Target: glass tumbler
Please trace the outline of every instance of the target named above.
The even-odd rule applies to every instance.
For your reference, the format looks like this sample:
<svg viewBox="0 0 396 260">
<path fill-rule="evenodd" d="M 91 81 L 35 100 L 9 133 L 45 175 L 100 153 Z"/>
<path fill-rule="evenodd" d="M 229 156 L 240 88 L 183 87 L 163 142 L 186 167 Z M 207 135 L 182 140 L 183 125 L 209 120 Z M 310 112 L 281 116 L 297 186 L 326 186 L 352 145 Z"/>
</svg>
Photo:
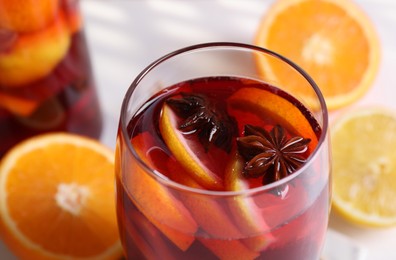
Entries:
<svg viewBox="0 0 396 260">
<path fill-rule="evenodd" d="M 239 43 L 216 42 L 196 45 L 178 50 L 156 60 L 142 71 L 132 83 L 125 96 L 121 110 L 116 149 L 117 214 L 120 234 L 126 257 L 132 259 L 319 259 L 324 242 L 330 206 L 331 188 L 330 156 L 328 136 L 328 118 L 326 106 L 320 90 L 311 78 L 293 62 L 267 49 Z M 243 135 L 250 137 L 249 132 L 263 132 L 254 136 L 261 146 L 266 142 L 259 138 L 275 138 L 288 152 L 297 153 L 298 148 L 291 148 L 283 142 L 288 137 L 278 124 L 303 136 L 310 136 L 310 142 L 304 150 L 308 154 L 303 164 L 281 178 L 265 177 L 249 176 L 249 149 L 234 151 L 243 148 Z M 283 174 L 284 164 L 292 165 L 286 160 L 277 158 L 277 162 L 266 160 L 267 176 L 274 173 Z M 173 127 L 184 115 L 184 103 L 195 108 L 193 117 L 186 116 L 187 131 L 181 132 L 184 126 Z M 264 62 L 268 68 L 274 68 L 290 75 L 291 82 L 286 78 L 277 78 L 275 73 L 268 70 L 257 70 L 257 62 Z M 264 132 L 255 127 L 246 127 L 246 122 L 263 123 Z M 175 103 L 181 107 L 179 114 L 166 110 Z M 231 120 L 224 116 L 216 120 L 222 109 L 233 116 Z M 230 147 L 223 149 L 215 146 L 229 140 Z M 201 145 L 204 138 L 209 138 L 209 146 Z M 275 148 L 262 153 L 264 157 L 274 152 Z M 215 167 L 221 169 L 214 176 L 212 171 Z M 290 139 L 296 142 L 306 142 L 301 139 Z M 202 133 L 197 137 L 189 137 L 195 133 Z M 231 139 L 223 138 L 234 132 Z M 238 126 L 236 132 L 232 130 L 234 125 Z"/>
<path fill-rule="evenodd" d="M 102 119 L 91 68 L 90 59 L 84 34 L 82 19 L 78 0 L 35 0 L 22 1 L 0 0 L 0 146 L 0 157 L 15 144 L 28 137 L 42 133 L 53 131 L 67 131 L 98 138 L 101 132 L 102 124 Z"/>
</svg>

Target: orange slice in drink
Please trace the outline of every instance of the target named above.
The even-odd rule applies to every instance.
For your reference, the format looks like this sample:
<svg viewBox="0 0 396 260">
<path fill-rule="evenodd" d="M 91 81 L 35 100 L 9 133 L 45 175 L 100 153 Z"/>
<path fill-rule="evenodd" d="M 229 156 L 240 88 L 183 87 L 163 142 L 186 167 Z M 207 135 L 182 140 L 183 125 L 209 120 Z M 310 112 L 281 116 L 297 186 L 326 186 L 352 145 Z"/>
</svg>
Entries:
<svg viewBox="0 0 396 260">
<path fill-rule="evenodd" d="M 254 114 L 260 117 L 267 117 L 273 119 L 288 130 L 291 133 L 307 138 L 311 139 L 308 148 L 309 152 L 313 152 L 316 147 L 318 142 L 318 138 L 312 126 L 306 116 L 297 106 L 286 99 L 272 92 L 266 90 L 253 87 L 247 87 L 239 90 L 228 99 L 229 103 L 230 113 L 234 110 L 242 110 L 245 112 Z M 261 250 L 270 244 L 274 238 L 270 234 L 261 235 L 267 232 L 269 228 L 265 216 L 262 215 L 261 210 L 257 206 L 254 198 L 237 197 L 228 205 L 232 211 L 236 222 L 245 233 L 251 234 L 253 238 L 246 240 L 245 243 L 251 248 L 257 250 Z M 225 186 L 227 190 L 236 191 L 245 190 L 249 189 L 249 182 L 242 176 L 243 168 L 243 159 L 235 152 L 235 156 L 230 161 L 225 174 Z"/>
<path fill-rule="evenodd" d="M 255 204 L 254 199 L 246 196 L 236 195 L 234 199 L 230 200 L 229 207 L 231 209 L 232 215 L 236 223 L 243 233 L 248 235 L 250 237 L 244 240 L 247 246 L 253 250 L 258 251 L 262 250 L 266 247 L 273 241 L 273 237 L 269 234 L 262 235 L 263 233 L 267 233 L 269 229 L 268 225 L 263 217 L 257 209 L 256 211 L 257 206 Z M 230 162 L 225 174 L 225 183 L 227 190 L 234 191 L 241 191 L 249 189 L 247 181 L 241 177 L 242 173 L 243 163 L 237 154 Z"/>
<path fill-rule="evenodd" d="M 237 240 L 212 239 L 200 238 L 200 242 L 206 247 L 212 251 L 219 259 L 236 259 L 251 260 L 256 259 L 260 253 L 249 250 L 244 244 Z"/>
<path fill-rule="evenodd" d="M 262 20 L 256 34 L 255 44 L 272 50 L 290 59 L 303 68 L 317 83 L 325 97 L 329 109 L 335 109 L 351 103 L 364 95 L 372 84 L 378 71 L 380 60 L 380 45 L 377 33 L 372 22 L 360 7 L 351 0 L 278 0 L 268 10 Z M 260 73 L 274 79 L 282 85 L 287 85 L 302 96 L 306 96 L 303 90 L 299 90 L 298 80 L 284 68 L 262 56 L 257 56 L 257 65 Z M 311 99 L 307 95 L 307 100 Z"/>
<path fill-rule="evenodd" d="M 187 208 L 183 205 L 181 201 L 175 197 L 169 189 L 157 179 L 145 171 L 134 159 L 130 158 L 128 165 L 129 169 L 122 171 L 127 172 L 122 178 L 123 184 L 130 194 L 136 206 L 144 215 L 153 224 L 178 247 L 183 251 L 188 249 L 195 239 L 194 235 L 198 228 L 196 223 Z M 152 147 L 152 138 L 149 133 L 144 133 L 132 138 L 132 144 L 142 160 L 153 168 L 154 163 L 148 154 L 145 153 L 145 147 Z M 116 152 L 116 158 L 120 158 L 119 152 Z"/>
<path fill-rule="evenodd" d="M 192 214 L 193 217 L 202 229 L 212 237 L 224 239 L 236 239 L 241 238 L 242 234 L 232 221 L 232 219 L 220 203 L 226 203 L 227 199 L 223 198 L 216 199 L 215 197 L 205 194 L 195 194 L 192 192 L 185 192 L 180 194 L 180 198 Z M 180 164 L 170 159 L 168 164 L 169 172 L 169 177 L 176 182 L 195 189 L 204 190 L 206 189 L 194 180 L 190 175 L 186 174 L 184 168 L 178 165 Z"/>
<path fill-rule="evenodd" d="M 269 116 L 273 118 L 289 131 L 305 138 L 312 139 L 308 147 L 311 153 L 317 145 L 318 139 L 306 117 L 295 105 L 284 98 L 269 91 L 262 89 L 251 87 L 247 87 L 239 90 L 229 98 L 230 107 L 237 109 L 241 109 L 245 111 L 253 113 L 259 116 Z"/>
<path fill-rule="evenodd" d="M 76 135 L 59 133 L 53 133 L 31 138 L 17 145 L 4 156 L 0 168 L 0 235 L 5 243 L 18 258 L 25 259 L 117 259 L 122 255 L 121 245 L 119 240 L 115 209 L 114 190 L 114 155 L 112 151 L 96 141 Z"/>
<path fill-rule="evenodd" d="M 161 134 L 166 144 L 177 160 L 186 170 L 191 176 L 194 179 L 206 189 L 215 190 L 219 190 L 223 189 L 223 184 L 221 178 L 211 169 L 209 165 L 217 165 L 217 163 L 212 163 L 203 146 L 198 144 L 197 140 L 191 140 L 178 130 L 178 120 L 177 116 L 168 105 L 164 104 L 160 120 L 160 128 Z"/>
<path fill-rule="evenodd" d="M 27 116 L 33 113 L 39 105 L 39 102 L 32 100 L 25 99 L 10 95 L 0 92 L 0 108 L 3 108 L 7 110 L 16 115 L 23 116 Z"/>
<path fill-rule="evenodd" d="M 59 9 L 59 0 L 42 0 L 38 1 L 32 0 L 0 0 L 0 28 L 5 28 L 12 31 L 23 32 L 29 32 L 44 28 L 54 20 L 58 13 Z"/>
<path fill-rule="evenodd" d="M 64 15 L 59 15 L 49 26 L 41 30 L 30 33 L 20 34 L 10 47 L 0 52 L 0 86 L 10 88 L 23 86 L 25 84 L 30 83 L 48 75 L 65 56 L 69 48 L 71 40 Z"/>
</svg>

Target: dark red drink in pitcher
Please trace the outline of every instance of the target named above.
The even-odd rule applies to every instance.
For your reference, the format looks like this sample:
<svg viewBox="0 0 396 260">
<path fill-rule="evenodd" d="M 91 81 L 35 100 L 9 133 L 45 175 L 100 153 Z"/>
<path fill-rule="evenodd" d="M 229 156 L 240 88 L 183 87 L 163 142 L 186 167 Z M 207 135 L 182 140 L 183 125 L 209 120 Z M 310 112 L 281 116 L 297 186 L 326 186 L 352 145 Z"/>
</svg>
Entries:
<svg viewBox="0 0 396 260">
<path fill-rule="evenodd" d="M 0 0 L 0 141 L 0 157 L 15 144 L 28 137 L 42 133 L 53 131 L 67 131 L 97 138 L 101 135 L 102 119 L 91 68 L 90 60 L 82 24 L 82 19 L 79 7 L 79 2 L 75 0 L 58 0 L 22 1 Z"/>
</svg>

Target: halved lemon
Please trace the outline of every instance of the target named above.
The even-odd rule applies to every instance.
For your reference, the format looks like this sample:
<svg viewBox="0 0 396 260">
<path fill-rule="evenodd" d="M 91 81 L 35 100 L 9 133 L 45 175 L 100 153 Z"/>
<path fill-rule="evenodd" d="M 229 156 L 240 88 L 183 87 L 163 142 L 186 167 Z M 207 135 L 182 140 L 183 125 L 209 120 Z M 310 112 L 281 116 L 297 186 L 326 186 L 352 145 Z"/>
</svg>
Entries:
<svg viewBox="0 0 396 260">
<path fill-rule="evenodd" d="M 352 222 L 368 226 L 388 226 L 396 224 L 396 207 L 394 201 L 396 193 L 396 114 L 392 111 L 381 108 L 366 108 L 348 112 L 336 122 L 332 129 L 333 177 L 333 205 L 335 209 Z"/>
</svg>

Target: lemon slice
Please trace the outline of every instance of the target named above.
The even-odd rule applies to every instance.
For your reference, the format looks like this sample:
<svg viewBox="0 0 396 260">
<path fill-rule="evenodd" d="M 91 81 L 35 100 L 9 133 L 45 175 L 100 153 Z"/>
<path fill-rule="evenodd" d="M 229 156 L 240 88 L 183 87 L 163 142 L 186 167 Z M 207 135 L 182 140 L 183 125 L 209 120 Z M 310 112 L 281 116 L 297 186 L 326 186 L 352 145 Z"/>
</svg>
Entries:
<svg viewBox="0 0 396 260">
<path fill-rule="evenodd" d="M 165 104 L 161 112 L 162 114 L 160 121 L 160 130 L 166 144 L 177 159 L 193 178 L 201 185 L 208 189 L 221 190 L 223 186 L 222 180 L 210 169 L 210 165 L 216 165 L 212 160 L 212 163 L 206 154 L 203 147 L 195 144 L 194 142 L 187 139 L 177 128 L 177 117 L 170 107 Z"/>
<path fill-rule="evenodd" d="M 382 227 L 396 224 L 396 208 L 394 201 L 396 193 L 396 116 L 393 112 L 380 108 L 366 108 L 347 113 L 337 121 L 332 130 L 333 166 L 333 207 L 352 222 L 373 227 Z"/>
</svg>

